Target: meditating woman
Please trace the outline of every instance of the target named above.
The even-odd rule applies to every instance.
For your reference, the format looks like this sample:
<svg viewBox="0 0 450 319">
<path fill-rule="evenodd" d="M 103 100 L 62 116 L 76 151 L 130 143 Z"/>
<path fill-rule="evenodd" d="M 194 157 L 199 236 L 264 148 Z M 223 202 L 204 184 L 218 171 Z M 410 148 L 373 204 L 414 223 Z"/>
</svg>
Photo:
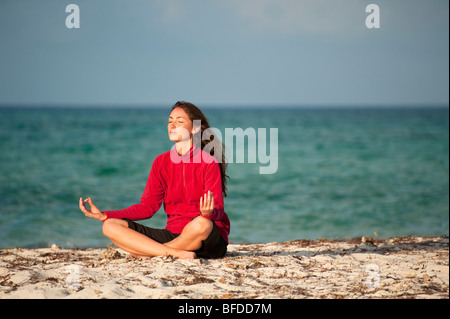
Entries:
<svg viewBox="0 0 450 319">
<path fill-rule="evenodd" d="M 203 136 L 203 132 L 210 128 L 206 116 L 194 105 L 187 102 L 177 102 L 172 108 L 169 118 L 168 127 L 169 139 L 176 143 L 172 149 L 156 157 L 153 163 L 144 192 L 139 203 L 124 209 L 113 211 L 102 211 L 96 207 L 90 198 L 79 200 L 79 207 L 86 216 L 103 221 L 103 234 L 120 248 L 135 256 L 141 257 L 167 255 L 185 259 L 192 259 L 197 257 L 210 258 L 222 258 L 226 253 L 230 228 L 230 221 L 224 210 L 223 196 L 226 196 L 226 164 L 221 141 L 219 150 L 216 138 L 209 140 L 200 140 L 193 136 Z M 151 218 L 159 209 L 163 200 L 168 219 L 165 229 L 155 229 L 136 223 L 135 221 Z M 208 146 L 209 143 L 215 143 L 214 147 Z M 91 208 L 86 207 L 87 202 Z"/>
</svg>

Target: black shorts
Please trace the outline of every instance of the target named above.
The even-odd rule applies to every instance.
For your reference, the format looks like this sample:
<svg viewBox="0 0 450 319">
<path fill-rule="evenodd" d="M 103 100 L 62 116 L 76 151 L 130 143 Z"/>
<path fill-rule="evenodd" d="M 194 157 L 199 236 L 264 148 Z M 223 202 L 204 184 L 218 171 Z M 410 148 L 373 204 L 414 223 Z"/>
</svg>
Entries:
<svg viewBox="0 0 450 319">
<path fill-rule="evenodd" d="M 203 258 L 221 258 L 225 256 L 227 249 L 227 243 L 219 233 L 216 225 L 213 221 L 213 228 L 210 234 L 207 239 L 202 241 L 202 246 L 198 250 L 194 251 L 198 257 Z M 139 224 L 130 220 L 126 218 L 122 219 L 128 222 L 128 227 L 138 232 L 143 234 L 152 239 L 160 243 L 166 243 L 178 237 L 181 234 L 175 234 L 170 231 L 166 229 L 156 229 Z"/>
</svg>

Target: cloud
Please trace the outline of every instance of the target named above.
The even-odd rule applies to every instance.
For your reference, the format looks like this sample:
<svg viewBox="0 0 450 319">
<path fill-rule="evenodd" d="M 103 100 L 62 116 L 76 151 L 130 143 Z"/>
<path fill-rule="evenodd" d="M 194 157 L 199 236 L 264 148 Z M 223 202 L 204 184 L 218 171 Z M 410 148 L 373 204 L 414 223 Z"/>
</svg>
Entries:
<svg viewBox="0 0 450 319">
<path fill-rule="evenodd" d="M 297 0 L 227 0 L 223 2 L 223 6 L 233 14 L 254 33 L 261 34 L 286 35 L 350 35 L 355 34 L 363 30 L 366 16 L 365 8 L 365 4 L 358 0 L 305 0 L 301 1 Z"/>
<path fill-rule="evenodd" d="M 156 6 L 161 10 L 161 17 L 162 21 L 167 22 L 172 22 L 177 20 L 185 16 L 187 11 L 186 5 L 186 1 L 176 0 L 160 0 L 156 2 Z"/>
</svg>

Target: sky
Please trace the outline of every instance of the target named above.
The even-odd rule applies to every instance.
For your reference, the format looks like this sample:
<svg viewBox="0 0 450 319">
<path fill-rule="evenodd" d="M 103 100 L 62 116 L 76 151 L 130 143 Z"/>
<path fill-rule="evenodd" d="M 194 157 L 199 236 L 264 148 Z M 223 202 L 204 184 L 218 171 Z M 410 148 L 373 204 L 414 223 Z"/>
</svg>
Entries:
<svg viewBox="0 0 450 319">
<path fill-rule="evenodd" d="M 39 0 L 0 0 L 0 106 L 137 106 L 172 105 L 179 100 L 189 101 L 201 106 L 249 105 L 264 106 L 449 106 L 449 0 L 213 0 Z M 75 4 L 79 6 L 80 28 L 67 28 L 66 19 L 72 12 L 65 12 L 68 4 Z M 365 19 L 373 12 L 365 12 L 368 4 L 378 4 L 380 28 L 367 28 Z"/>
</svg>

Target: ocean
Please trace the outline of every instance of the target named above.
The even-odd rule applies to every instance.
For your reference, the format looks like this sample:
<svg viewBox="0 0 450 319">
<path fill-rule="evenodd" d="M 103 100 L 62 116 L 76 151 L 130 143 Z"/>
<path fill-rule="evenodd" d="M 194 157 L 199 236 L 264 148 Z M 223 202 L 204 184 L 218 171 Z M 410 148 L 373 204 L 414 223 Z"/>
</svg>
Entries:
<svg viewBox="0 0 450 319">
<path fill-rule="evenodd" d="M 230 243 L 253 243 L 280 242 L 298 239 L 337 238 L 343 239 L 363 236 L 384 238 L 412 235 L 449 235 L 449 108 L 330 108 L 310 109 L 268 108 L 204 108 L 211 125 L 225 135 L 225 128 L 267 128 L 266 141 L 269 146 L 269 128 L 278 128 L 277 171 L 273 174 L 260 174 L 259 167 L 268 165 L 259 162 L 229 163 L 228 195 L 225 199 L 225 209 L 231 220 Z M 79 198 L 89 196 L 101 210 L 111 210 L 123 208 L 139 202 L 154 158 L 174 146 L 168 139 L 166 126 L 170 108 L 0 108 L 0 248 L 20 247 L 35 248 L 56 244 L 62 247 L 104 247 L 111 242 L 102 235 L 101 222 L 85 217 L 78 207 Z M 141 222 L 147 226 L 164 228 L 167 217 L 162 208 L 153 218 Z M 256 151 L 252 145 L 247 140 L 250 151 Z"/>
</svg>

